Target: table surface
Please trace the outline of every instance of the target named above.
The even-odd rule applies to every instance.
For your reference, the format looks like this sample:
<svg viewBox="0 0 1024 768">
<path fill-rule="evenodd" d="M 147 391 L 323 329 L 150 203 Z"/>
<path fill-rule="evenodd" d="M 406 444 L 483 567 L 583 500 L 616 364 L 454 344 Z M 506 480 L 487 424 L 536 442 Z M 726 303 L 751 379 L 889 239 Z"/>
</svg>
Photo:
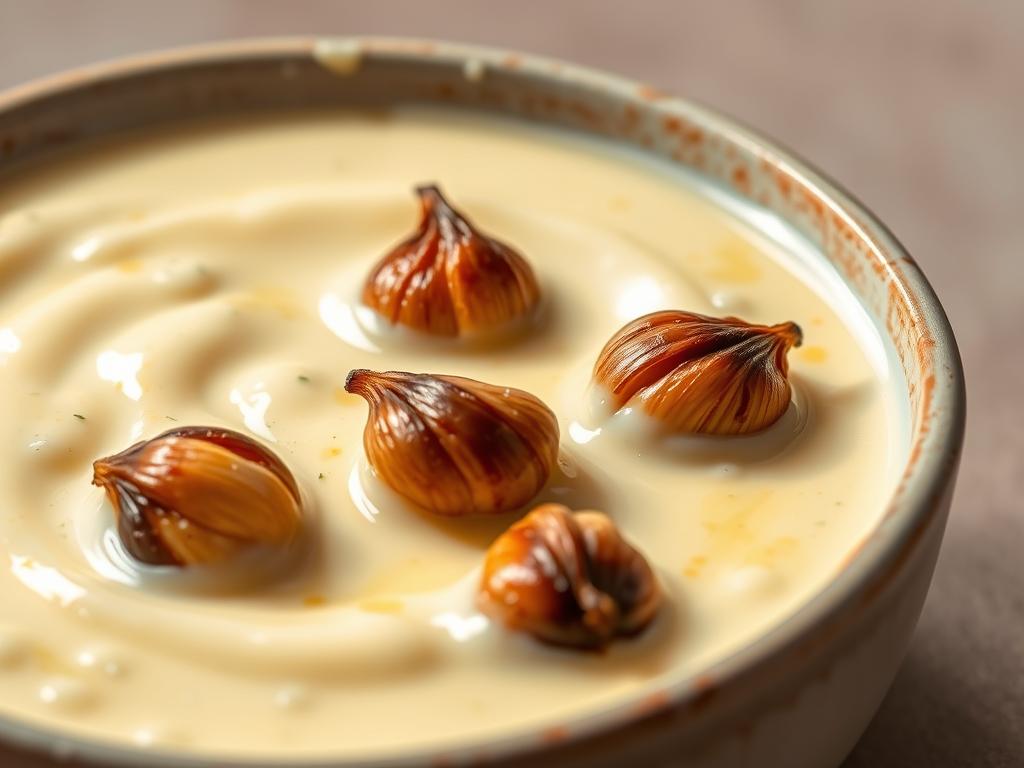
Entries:
<svg viewBox="0 0 1024 768">
<path fill-rule="evenodd" d="M 1024 3 L 1014 0 L 906 2 L 791 0 L 701 3 L 658 0 L 495 3 L 466 1 L 342 3 L 311 0 L 183 0 L 162 4 L 107 0 L 0 0 L 0 88 L 75 65 L 136 51 L 228 37 L 308 33 L 416 35 L 463 40 L 533 51 L 616 71 L 721 109 L 795 148 L 866 201 L 909 247 L 943 299 L 959 340 L 969 383 L 969 428 L 958 490 L 935 580 L 908 657 L 879 713 L 843 768 L 906 766 L 1021 766 L 1024 762 L 1024 520 L 1019 500 L 1024 494 L 1024 434 L 1019 397 L 1024 375 L 1024 231 L 1019 188 L 1024 162 L 1019 140 L 1024 131 Z"/>
</svg>

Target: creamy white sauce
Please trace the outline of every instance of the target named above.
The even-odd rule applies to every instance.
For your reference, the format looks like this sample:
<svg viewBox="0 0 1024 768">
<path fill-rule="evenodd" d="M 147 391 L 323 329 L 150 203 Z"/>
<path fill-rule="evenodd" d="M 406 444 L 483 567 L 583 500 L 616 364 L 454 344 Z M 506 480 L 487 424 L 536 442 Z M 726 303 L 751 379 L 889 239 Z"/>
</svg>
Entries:
<svg viewBox="0 0 1024 768">
<path fill-rule="evenodd" d="M 3 178 L 0 195 L 0 434 L 5 470 L 0 477 L 0 602 L 0 714 L 77 733 L 145 747 L 227 755 L 379 755 L 487 739 L 568 719 L 655 691 L 722 658 L 784 619 L 826 583 L 878 520 L 904 455 L 902 424 L 881 342 L 854 302 L 782 224 L 733 202 L 643 158 L 582 137 L 479 116 L 407 110 L 383 113 L 302 114 L 180 127 L 142 138 L 122 138 Z M 356 367 L 458 374 L 528 389 L 560 415 L 563 451 L 559 470 L 539 498 L 605 510 L 655 565 L 670 599 L 651 631 L 600 656 L 550 649 L 489 623 L 472 607 L 477 574 L 487 544 L 515 518 L 436 520 L 414 511 L 375 480 L 362 455 L 363 401 L 342 391 L 345 374 Z M 297 563 L 239 563 L 225 584 L 208 574 L 148 574 L 118 554 L 109 507 L 91 481 L 91 461 L 179 424 L 224 424 L 263 440 L 290 465 L 311 506 L 310 546 Z M 588 377 L 607 337 L 638 314 L 670 307 L 802 325 L 806 343 L 791 354 L 795 402 L 781 422 L 762 435 L 727 439 L 654 439 L 638 414 L 600 415 Z M 429 341 L 369 323 L 356 298 L 369 266 L 416 224 L 415 184 L 434 180 L 481 228 L 518 248 L 536 266 L 546 303 L 534 330 L 488 345 Z M 359 63 L 351 51 L 321 51 L 324 60 L 345 71 Z"/>
</svg>

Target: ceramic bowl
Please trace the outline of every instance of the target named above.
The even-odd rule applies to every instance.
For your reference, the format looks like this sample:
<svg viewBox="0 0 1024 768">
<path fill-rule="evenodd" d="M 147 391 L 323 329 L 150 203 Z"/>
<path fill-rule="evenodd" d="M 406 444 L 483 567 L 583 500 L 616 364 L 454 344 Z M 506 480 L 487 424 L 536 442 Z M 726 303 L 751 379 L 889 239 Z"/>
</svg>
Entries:
<svg viewBox="0 0 1024 768">
<path fill-rule="evenodd" d="M 778 145 L 724 117 L 649 86 L 566 64 L 510 52 L 417 40 L 301 38 L 224 43 L 138 57 L 63 74 L 0 94 L 0 169 L 97 137 L 191 117 L 292 108 L 420 102 L 473 107 L 609 138 L 635 146 L 661 162 L 685 166 L 789 223 L 812 242 L 872 318 L 903 372 L 910 418 L 909 457 L 882 521 L 831 582 L 784 623 L 696 677 L 673 684 L 650 698 L 483 745 L 380 761 L 378 766 L 515 765 L 564 768 L 633 765 L 696 768 L 838 766 L 878 707 L 904 655 L 928 589 L 945 524 L 962 444 L 965 414 L 962 371 L 954 338 L 939 302 L 913 259 L 879 220 L 839 186 Z M 197 766 L 205 763 L 179 755 L 108 746 L 0 718 L 0 737 L 12 750 L 3 765 L 43 766 L 56 756 L 97 765 Z M 351 766 L 343 759 L 318 765 Z"/>
</svg>

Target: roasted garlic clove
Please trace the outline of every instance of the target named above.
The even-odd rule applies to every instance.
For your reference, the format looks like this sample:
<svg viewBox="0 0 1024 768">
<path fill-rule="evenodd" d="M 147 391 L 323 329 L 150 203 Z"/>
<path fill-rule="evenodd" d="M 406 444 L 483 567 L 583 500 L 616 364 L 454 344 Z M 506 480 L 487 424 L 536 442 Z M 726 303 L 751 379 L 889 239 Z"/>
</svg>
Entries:
<svg viewBox="0 0 1024 768">
<path fill-rule="evenodd" d="M 399 324 L 434 335 L 452 337 L 497 330 L 525 317 L 534 311 L 540 299 L 540 290 L 532 269 L 522 256 L 510 247 L 477 231 L 467 219 L 449 205 L 436 185 L 429 185 L 416 188 L 421 204 L 421 219 L 418 230 L 410 237 L 392 249 L 373 269 L 365 283 L 362 296 L 363 302 L 393 324 Z"/>
<path fill-rule="evenodd" d="M 498 513 L 513 510 L 529 502 L 545 484 L 558 458 L 559 429 L 556 417 L 539 399 L 524 391 L 454 376 L 354 370 L 347 377 L 345 390 L 363 397 L 369 405 L 369 416 L 364 433 L 365 454 L 376 474 L 398 493 L 426 510 L 445 516 Z"/>
<path fill-rule="evenodd" d="M 616 411 L 631 403 L 637 405 L 669 432 L 732 435 L 751 433 L 769 427 L 783 415 L 791 401 L 787 352 L 802 341 L 801 329 L 792 321 L 770 326 L 750 324 L 735 317 L 717 318 L 681 311 L 659 311 L 629 322 L 604 346 L 595 366 L 593 380 L 607 392 Z"/>
<path fill-rule="evenodd" d="M 511 629 L 525 631 L 547 643 L 584 648 L 603 648 L 617 637 L 634 635 L 645 629 L 656 615 L 663 597 L 656 577 L 644 557 L 624 539 L 612 521 L 603 513 L 590 511 L 573 513 L 561 504 L 545 504 L 536 508 L 493 542 L 486 556 L 478 597 L 479 608 Z"/>
<path fill-rule="evenodd" d="M 120 453 L 94 462 L 93 484 L 103 488 L 115 510 L 119 536 L 127 551 L 136 559 L 147 564 L 183 566 L 220 563 L 230 559 L 243 550 L 256 546 L 283 547 L 296 537 L 301 527 L 303 514 L 299 490 L 292 475 L 278 457 L 254 440 L 231 430 L 209 427 L 183 427 L 168 431 L 151 440 L 140 442 Z"/>
</svg>

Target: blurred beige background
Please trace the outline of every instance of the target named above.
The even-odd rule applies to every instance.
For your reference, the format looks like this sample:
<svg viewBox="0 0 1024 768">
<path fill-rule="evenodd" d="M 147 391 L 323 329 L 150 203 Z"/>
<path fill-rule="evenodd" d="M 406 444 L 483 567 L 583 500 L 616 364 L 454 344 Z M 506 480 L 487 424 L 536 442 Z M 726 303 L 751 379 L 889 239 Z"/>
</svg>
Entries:
<svg viewBox="0 0 1024 768">
<path fill-rule="evenodd" d="M 1019 192 L 1024 165 L 1024 0 L 848 1 L 790 0 L 701 3 L 666 0 L 470 2 L 447 0 L 342 2 L 239 0 L 0 0 L 0 87 L 90 61 L 143 50 L 227 37 L 296 33 L 420 35 L 484 43 L 539 52 L 622 73 L 719 108 L 773 135 L 837 178 L 881 215 L 915 255 L 947 305 L 966 362 L 970 394 L 968 443 L 958 492 L 936 578 L 909 657 L 877 717 L 844 768 L 1024 766 L 1024 416 L 1020 404 L 1024 373 L 1024 198 Z"/>
</svg>

